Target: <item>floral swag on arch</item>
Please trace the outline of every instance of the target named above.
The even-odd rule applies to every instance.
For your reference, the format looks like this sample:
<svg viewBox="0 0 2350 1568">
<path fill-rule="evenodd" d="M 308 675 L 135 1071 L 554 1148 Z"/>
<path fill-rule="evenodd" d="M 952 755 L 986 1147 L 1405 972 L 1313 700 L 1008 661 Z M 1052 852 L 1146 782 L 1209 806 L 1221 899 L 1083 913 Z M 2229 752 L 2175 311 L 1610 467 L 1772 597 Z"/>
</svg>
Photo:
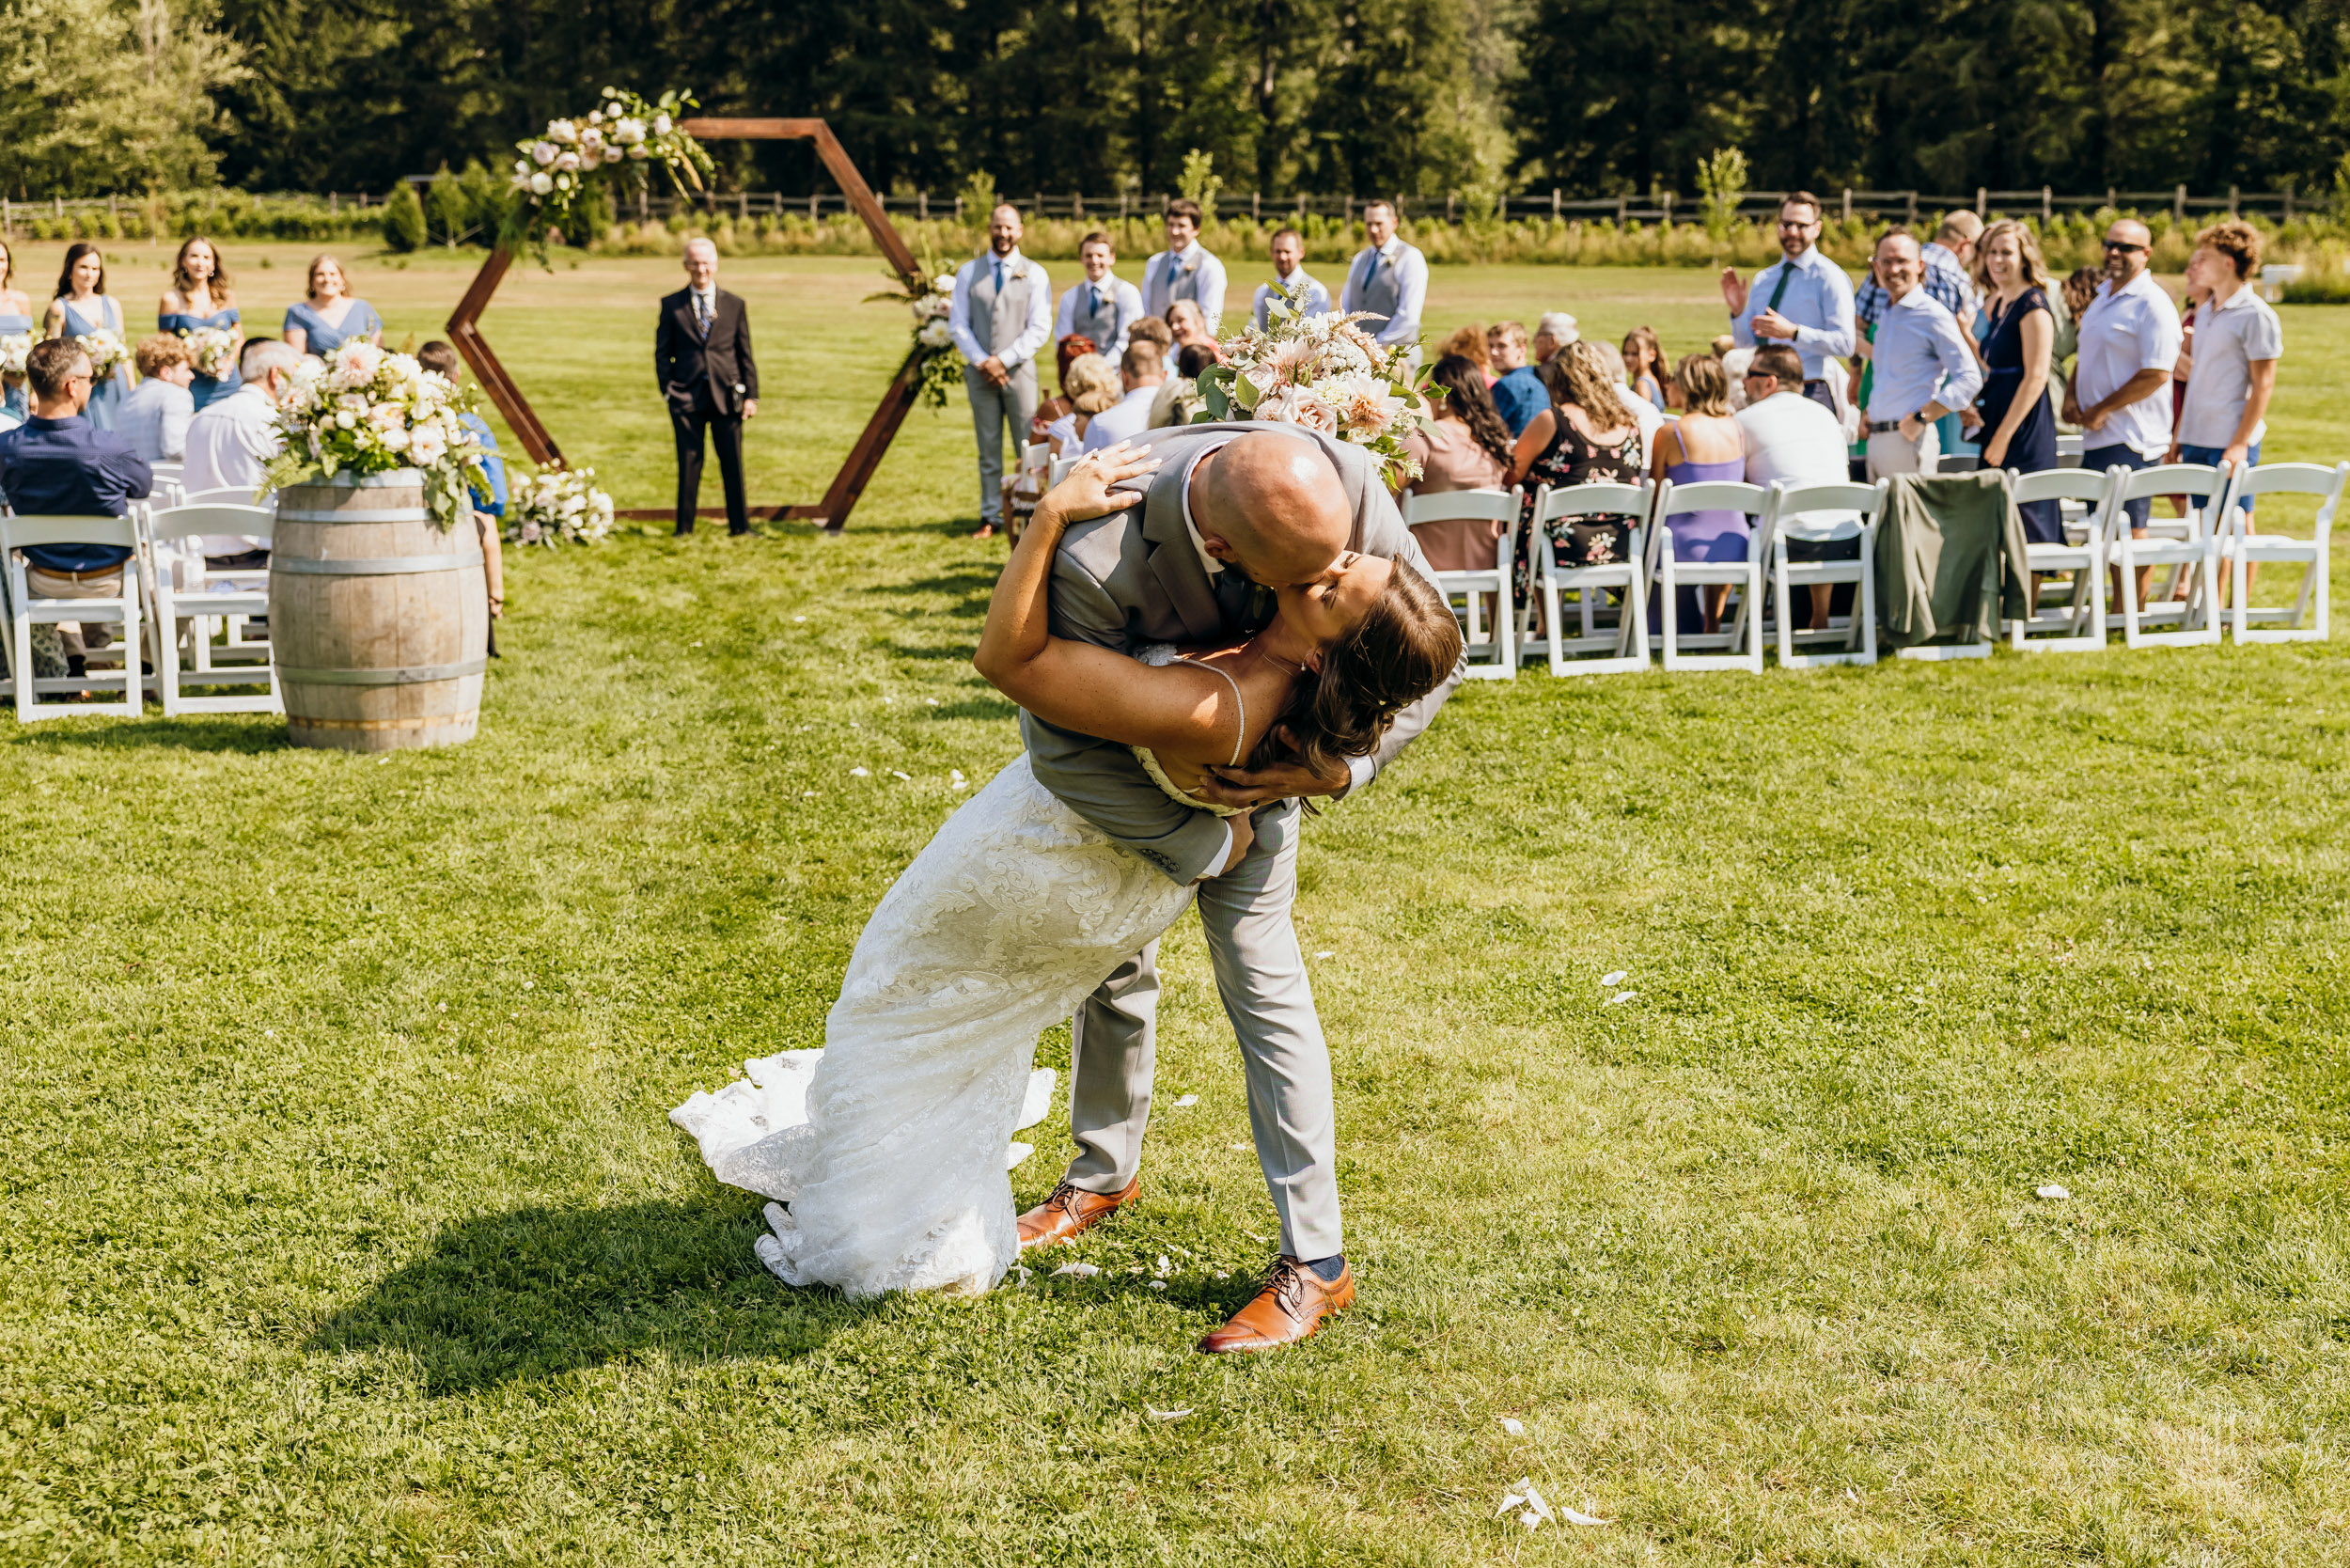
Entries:
<svg viewBox="0 0 2350 1568">
<path fill-rule="evenodd" d="M 933 408 L 945 408 L 950 393 L 961 386 L 964 359 L 954 344 L 949 322 L 956 271 L 930 256 L 924 256 L 920 276 L 904 279 L 889 274 L 895 288 L 866 296 L 867 301 L 899 303 L 909 306 L 912 318 L 910 353 L 916 364 L 919 378 L 916 396 Z"/>
<path fill-rule="evenodd" d="M 640 185 L 651 165 L 664 169 L 679 195 L 700 194 L 715 171 L 706 149 L 682 128 L 685 112 L 698 106 L 691 93 L 670 89 L 654 102 L 634 92 L 606 86 L 597 106 L 583 118 L 551 119 L 539 137 L 519 142 L 509 188 L 514 193 L 499 240 L 509 249 L 526 249 L 545 263 L 549 229 L 571 233 L 578 220 L 577 206 L 600 173 L 623 190 Z"/>
</svg>

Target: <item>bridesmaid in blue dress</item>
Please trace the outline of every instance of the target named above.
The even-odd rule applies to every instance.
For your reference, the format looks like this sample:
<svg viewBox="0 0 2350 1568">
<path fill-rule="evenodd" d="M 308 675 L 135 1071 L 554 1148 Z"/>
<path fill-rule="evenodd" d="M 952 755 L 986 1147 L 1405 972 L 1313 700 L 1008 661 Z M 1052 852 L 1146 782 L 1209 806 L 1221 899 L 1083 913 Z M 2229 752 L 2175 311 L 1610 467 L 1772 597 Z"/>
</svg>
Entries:
<svg viewBox="0 0 2350 1568">
<path fill-rule="evenodd" d="M 1681 485 L 1720 480 L 1743 481 L 1746 471 L 1743 431 L 1730 413 L 1727 376 L 1720 361 L 1706 353 L 1684 356 L 1673 372 L 1670 400 L 1682 409 L 1681 418 L 1656 431 L 1652 461 L 1652 476 Z M 1746 561 L 1750 548 L 1751 525 L 1746 514 L 1733 510 L 1709 510 L 1667 518 L 1677 561 Z M 1731 585 L 1706 585 L 1702 613 L 1703 631 L 1716 632 L 1726 608 Z M 1698 589 L 1684 587 L 1677 603 L 1676 618 L 1684 623 L 1699 617 Z"/>
<path fill-rule="evenodd" d="M 103 259 L 98 246 L 88 242 L 77 242 L 68 248 L 56 295 L 49 308 L 46 324 L 48 337 L 78 337 L 102 328 L 110 329 L 128 345 L 123 315 L 118 303 L 105 293 Z M 107 378 L 94 385 L 84 414 L 95 429 L 112 431 L 116 412 L 131 384 L 130 364 L 127 358 Z"/>
<path fill-rule="evenodd" d="M 242 346 L 243 335 L 233 289 L 212 242 L 199 236 L 184 240 L 174 261 L 173 287 L 159 299 L 158 324 L 161 330 L 184 337 L 200 328 L 227 329 Z M 195 408 L 200 410 L 215 398 L 234 391 L 239 384 L 237 376 L 212 377 L 198 369 L 190 384 Z"/>
<path fill-rule="evenodd" d="M 1976 404 L 1982 420 L 1982 465 L 2021 474 L 2058 467 L 2056 420 L 2048 385 L 2057 325 L 2047 295 L 2049 278 L 2035 237 L 2020 224 L 2003 219 L 1986 230 L 1978 245 L 1980 281 L 1988 298 L 1982 317 L 1989 324 L 1977 352 L 1986 375 Z M 2025 533 L 2032 542 L 2063 543 L 2060 502 L 2025 503 L 2019 507 Z"/>
<path fill-rule="evenodd" d="M 283 325 L 283 339 L 298 352 L 327 357 L 347 341 L 362 337 L 380 346 L 384 322 L 367 301 L 350 296 L 345 272 L 337 258 L 321 254 L 309 264 L 307 297 L 287 308 Z"/>
<path fill-rule="evenodd" d="M 0 337 L 29 337 L 36 332 L 28 297 L 14 285 L 12 249 L 0 239 Z M 30 417 L 30 406 L 23 373 L 0 374 L 0 407 L 21 420 Z"/>
</svg>

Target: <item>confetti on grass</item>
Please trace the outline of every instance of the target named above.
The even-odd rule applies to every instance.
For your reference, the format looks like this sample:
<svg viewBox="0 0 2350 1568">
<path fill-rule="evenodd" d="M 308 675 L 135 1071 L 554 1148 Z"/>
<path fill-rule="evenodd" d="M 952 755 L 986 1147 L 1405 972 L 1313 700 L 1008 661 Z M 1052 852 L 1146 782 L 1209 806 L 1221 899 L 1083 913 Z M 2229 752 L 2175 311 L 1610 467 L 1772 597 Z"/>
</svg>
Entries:
<svg viewBox="0 0 2350 1568">
<path fill-rule="evenodd" d="M 1194 1409 L 1190 1407 L 1164 1411 L 1146 1405 L 1146 1411 L 1153 1420 L 1164 1422 L 1179 1420 L 1194 1414 Z"/>
<path fill-rule="evenodd" d="M 870 776 L 869 769 L 860 766 L 854 768 L 850 771 L 850 776 L 854 777 L 867 777 Z"/>
<path fill-rule="evenodd" d="M 1628 977 L 1628 971 L 1622 969 L 1618 969 L 1602 977 L 1600 983 L 1604 986 L 1613 987 L 1622 983 Z"/>
<path fill-rule="evenodd" d="M 1071 1262 L 1060 1266 L 1052 1271 L 1052 1277 L 1069 1277 L 1084 1278 L 1095 1278 L 1101 1271 L 1097 1265 L 1084 1262 Z"/>
<path fill-rule="evenodd" d="M 2060 1184 L 2049 1184 L 2036 1187 L 2036 1196 L 2042 1200 L 2060 1200 L 2070 1199 L 2069 1190 Z"/>
<path fill-rule="evenodd" d="M 1499 1423 L 1506 1434 L 1512 1436 L 1523 1436 L 1525 1430 L 1523 1423 L 1514 1418 L 1502 1418 Z"/>
<path fill-rule="evenodd" d="M 1173 1104 L 1172 1108 L 1188 1108 L 1198 1105 L 1198 1096 L 1195 1094 L 1186 1094 L 1177 1099 Z"/>
<path fill-rule="evenodd" d="M 1610 997 L 1605 1005 L 1615 1006 L 1630 1002 L 1637 999 L 1638 993 L 1628 991 L 1620 993 Z"/>
</svg>

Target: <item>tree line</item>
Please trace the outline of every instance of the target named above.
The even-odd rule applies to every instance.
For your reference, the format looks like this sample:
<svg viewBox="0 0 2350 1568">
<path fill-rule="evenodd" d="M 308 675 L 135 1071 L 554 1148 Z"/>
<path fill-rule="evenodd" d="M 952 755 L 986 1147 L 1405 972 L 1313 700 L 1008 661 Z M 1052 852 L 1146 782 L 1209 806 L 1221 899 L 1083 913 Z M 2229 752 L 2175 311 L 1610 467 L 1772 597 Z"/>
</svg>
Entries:
<svg viewBox="0 0 2350 1568">
<path fill-rule="evenodd" d="M 825 116 L 878 188 L 950 192 L 985 173 L 1004 190 L 1163 193 L 1175 188 L 1188 151 L 1210 153 L 1227 192 L 1469 195 L 1557 184 L 1584 196 L 1691 188 L 1709 150 L 1744 147 L 1757 188 L 2151 188 L 2332 190 L 2350 138 L 2350 0 L 0 0 L 0 188 L 24 196 L 130 193 L 225 183 L 249 190 L 387 191 L 400 177 L 491 158 L 549 117 L 580 111 L 603 84 L 694 87 L 710 112 Z M 724 183 L 796 191 L 824 179 L 805 149 L 787 144 L 715 146 Z"/>
</svg>

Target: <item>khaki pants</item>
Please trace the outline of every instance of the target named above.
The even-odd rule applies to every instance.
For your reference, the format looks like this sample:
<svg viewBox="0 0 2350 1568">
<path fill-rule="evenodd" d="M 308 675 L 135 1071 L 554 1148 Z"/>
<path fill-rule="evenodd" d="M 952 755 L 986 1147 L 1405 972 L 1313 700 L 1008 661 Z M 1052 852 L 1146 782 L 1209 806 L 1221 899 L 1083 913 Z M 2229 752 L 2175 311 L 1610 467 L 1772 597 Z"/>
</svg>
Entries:
<svg viewBox="0 0 2350 1568">
<path fill-rule="evenodd" d="M 38 677 L 55 678 L 67 676 L 66 657 L 86 657 L 90 649 L 106 649 L 113 642 L 103 625 L 119 623 L 118 619 L 106 623 L 35 623 L 31 628 L 33 673 Z M 118 597 L 123 589 L 122 569 L 102 576 L 79 579 L 48 572 L 27 562 L 26 584 L 30 596 L 47 599 L 103 599 Z"/>
<path fill-rule="evenodd" d="M 1926 423 L 1915 443 L 1904 437 L 1898 429 L 1870 434 L 1866 454 L 1867 473 L 1871 480 L 1892 475 L 1931 473 L 1935 470 L 1940 453 L 1939 434 L 1935 425 Z"/>
</svg>

